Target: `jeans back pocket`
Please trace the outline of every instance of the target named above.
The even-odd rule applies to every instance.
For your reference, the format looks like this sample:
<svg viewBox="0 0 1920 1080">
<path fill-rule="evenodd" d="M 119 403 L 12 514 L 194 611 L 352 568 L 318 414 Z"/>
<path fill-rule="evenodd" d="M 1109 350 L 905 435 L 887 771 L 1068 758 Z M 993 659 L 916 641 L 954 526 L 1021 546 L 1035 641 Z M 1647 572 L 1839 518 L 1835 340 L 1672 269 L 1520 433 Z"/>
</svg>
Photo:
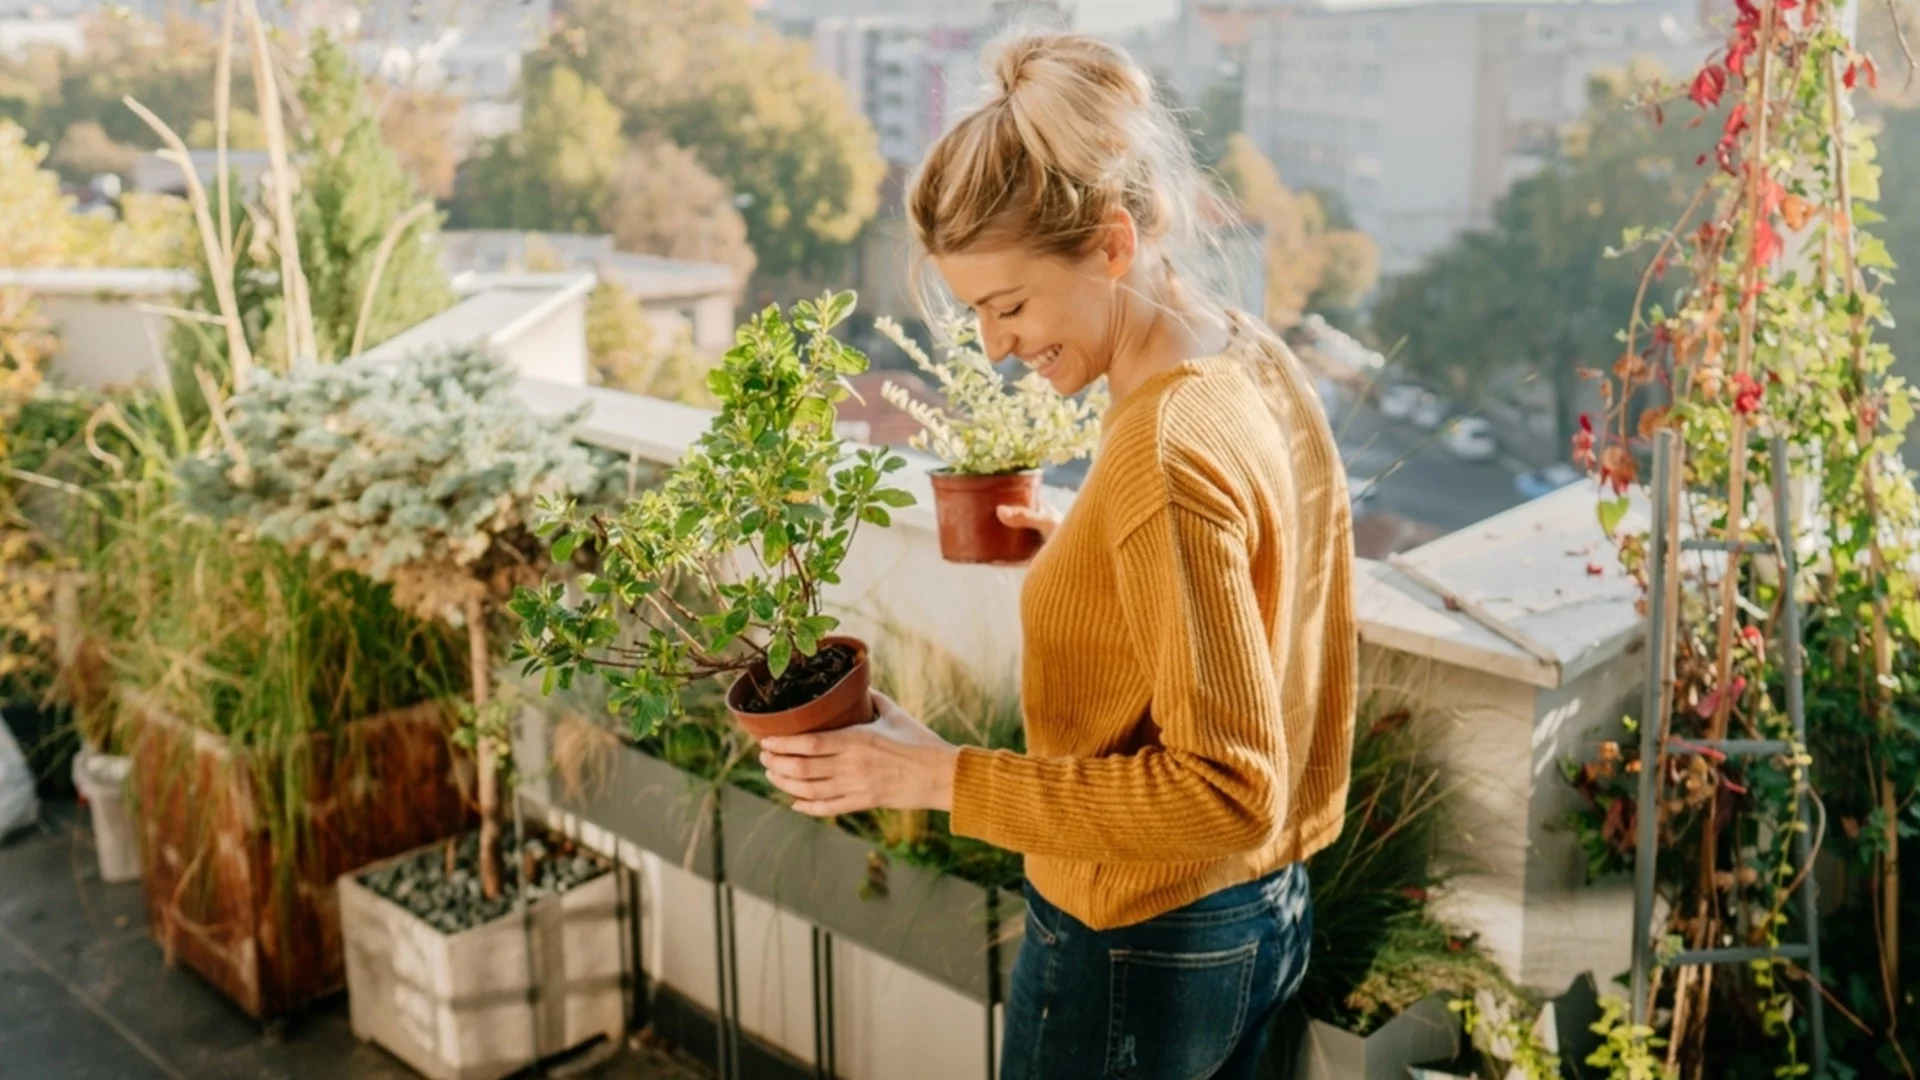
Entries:
<svg viewBox="0 0 1920 1080">
<path fill-rule="evenodd" d="M 1260 945 L 1258 938 L 1236 948 L 1211 952 L 1169 953 L 1124 949 L 1112 949 L 1107 1074 L 1119 1080 L 1200 1080 L 1213 1074 L 1233 1052 L 1246 1021 Z"/>
</svg>

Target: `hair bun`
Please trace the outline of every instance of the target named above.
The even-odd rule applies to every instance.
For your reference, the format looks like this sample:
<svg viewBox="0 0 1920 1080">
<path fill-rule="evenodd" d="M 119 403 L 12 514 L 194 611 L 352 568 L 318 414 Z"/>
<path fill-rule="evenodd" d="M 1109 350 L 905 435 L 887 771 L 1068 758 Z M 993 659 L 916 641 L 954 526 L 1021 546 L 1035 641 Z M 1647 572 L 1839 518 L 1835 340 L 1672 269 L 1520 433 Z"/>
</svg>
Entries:
<svg viewBox="0 0 1920 1080">
<path fill-rule="evenodd" d="M 1140 109 L 1152 103 L 1152 86 L 1126 53 L 1103 40 L 1084 35 L 1028 33 L 1006 39 L 992 58 L 992 75 L 1000 97 L 1009 99 L 1024 86 L 1043 81 L 1060 91 L 1071 92 L 1069 88 L 1076 84 L 1115 95 L 1123 105 Z"/>
<path fill-rule="evenodd" d="M 1046 39 L 1033 35 L 1015 39 L 1007 43 L 995 57 L 993 74 L 1001 97 L 1010 97 L 1019 87 L 1029 73 L 1029 68 L 1045 50 Z"/>
</svg>

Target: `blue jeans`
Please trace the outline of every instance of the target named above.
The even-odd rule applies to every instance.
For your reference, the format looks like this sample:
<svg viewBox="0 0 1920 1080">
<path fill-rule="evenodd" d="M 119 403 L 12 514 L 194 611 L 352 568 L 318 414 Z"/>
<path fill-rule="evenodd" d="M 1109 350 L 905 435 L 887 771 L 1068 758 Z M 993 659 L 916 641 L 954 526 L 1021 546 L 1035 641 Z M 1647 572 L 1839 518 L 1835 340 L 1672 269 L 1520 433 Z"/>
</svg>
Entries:
<svg viewBox="0 0 1920 1080">
<path fill-rule="evenodd" d="M 1011 978 L 1000 1077 L 1004 1080 L 1072 1080 L 1098 1077 L 1125 1080 L 1198 1080 L 1254 1077 L 1273 1018 L 1304 979 L 1313 932 L 1306 868 L 1296 863 L 1259 880 L 1217 892 L 1183 908 L 1132 926 L 1096 932 L 1052 905 L 1029 885 L 1025 936 Z"/>
</svg>

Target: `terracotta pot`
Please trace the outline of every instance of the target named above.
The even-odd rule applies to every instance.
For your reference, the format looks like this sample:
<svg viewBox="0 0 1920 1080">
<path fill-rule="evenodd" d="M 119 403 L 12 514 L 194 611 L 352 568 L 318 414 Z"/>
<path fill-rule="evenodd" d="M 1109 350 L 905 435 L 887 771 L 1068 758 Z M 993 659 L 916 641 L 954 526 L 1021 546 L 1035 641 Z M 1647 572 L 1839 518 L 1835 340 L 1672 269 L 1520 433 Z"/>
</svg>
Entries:
<svg viewBox="0 0 1920 1080">
<path fill-rule="evenodd" d="M 941 470 L 931 474 L 942 557 L 956 563 L 1015 564 L 1027 562 L 1039 549 L 1044 538 L 1035 530 L 1009 527 L 1001 522 L 996 509 L 1004 504 L 1038 508 L 1042 473 L 1036 469 L 1013 473 L 970 475 Z"/>
<path fill-rule="evenodd" d="M 855 666 L 824 694 L 800 706 L 776 712 L 754 712 L 744 709 L 754 684 L 768 678 L 767 668 L 762 663 L 735 680 L 727 694 L 727 706 L 739 725 L 756 739 L 834 730 L 868 722 L 873 718 L 868 646 L 863 642 L 851 637 L 831 636 L 821 640 L 822 648 L 835 644 L 850 647 L 857 655 Z"/>
</svg>

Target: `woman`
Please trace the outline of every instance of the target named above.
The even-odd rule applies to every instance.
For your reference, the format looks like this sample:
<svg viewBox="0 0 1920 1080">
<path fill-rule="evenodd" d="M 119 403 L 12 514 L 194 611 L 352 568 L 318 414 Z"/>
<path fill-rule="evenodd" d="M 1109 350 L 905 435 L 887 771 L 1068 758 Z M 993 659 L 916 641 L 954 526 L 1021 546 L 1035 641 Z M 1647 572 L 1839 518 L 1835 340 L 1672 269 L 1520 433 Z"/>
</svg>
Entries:
<svg viewBox="0 0 1920 1080">
<path fill-rule="evenodd" d="M 1066 518 L 1003 507 L 1003 519 L 1048 535 L 1022 586 L 1024 755 L 953 747 L 882 696 L 876 723 L 845 732 L 765 740 L 762 761 L 801 811 L 825 816 L 881 807 L 950 811 L 952 830 L 1025 854 L 1029 917 L 1009 996 L 1002 1075 L 1010 1080 L 1113 1076 L 1166 1080 L 1253 1076 L 1271 1018 L 1303 978 L 1312 929 L 1303 860 L 1336 837 L 1343 817 L 1353 720 L 1356 642 L 1351 590 L 1351 541 L 1344 471 L 1310 385 L 1284 347 L 1252 319 L 1220 308 L 1174 268 L 1208 197 L 1179 131 L 1125 53 L 1092 37 L 1024 35 L 1003 46 L 993 67 L 999 91 L 936 143 L 911 187 L 910 214 L 919 242 L 953 293 L 975 311 L 989 356 L 1015 355 L 1068 395 L 1105 376 L 1112 399 L 1097 459 Z"/>
</svg>

